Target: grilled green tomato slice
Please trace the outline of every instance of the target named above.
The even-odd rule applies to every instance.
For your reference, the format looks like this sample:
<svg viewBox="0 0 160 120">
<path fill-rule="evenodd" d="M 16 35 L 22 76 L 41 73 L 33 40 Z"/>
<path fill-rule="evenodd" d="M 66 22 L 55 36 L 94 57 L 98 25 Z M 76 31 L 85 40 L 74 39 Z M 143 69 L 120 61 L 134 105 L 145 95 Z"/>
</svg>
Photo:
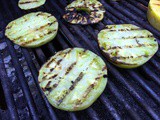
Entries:
<svg viewBox="0 0 160 120">
<path fill-rule="evenodd" d="M 49 13 L 39 12 L 34 12 L 36 13 L 31 13 L 23 16 L 23 17 L 17 19 L 9 23 L 6 28 L 5 35 L 11 40 L 15 43 L 21 46 L 26 47 L 38 47 L 45 44 L 50 41 L 56 36 L 58 29 L 58 23 L 56 18 L 50 14 Z"/>
<path fill-rule="evenodd" d="M 152 33 L 144 29 L 143 29 L 131 24 L 124 24 L 120 25 L 107 25 L 105 29 L 100 31 L 100 32 L 98 35 L 98 41 L 100 48 L 108 59 L 108 60 L 114 64 L 119 67 L 126 68 L 134 68 L 139 66 L 143 64 L 149 60 L 156 52 L 158 49 L 158 44 Z"/>
<path fill-rule="evenodd" d="M 33 9 L 41 6 L 47 1 L 45 0 L 19 0 L 18 5 L 21 9 L 26 10 Z"/>
<path fill-rule="evenodd" d="M 65 8 L 66 12 L 66 13 L 63 17 L 66 21 L 71 23 L 74 24 L 81 24 L 85 25 L 88 24 L 92 24 L 97 23 L 103 19 L 105 10 L 103 6 L 99 1 L 95 0 L 77 0 L 75 1 L 74 1 Z"/>
<path fill-rule="evenodd" d="M 69 111 L 75 111 L 82 110 L 88 107 L 98 98 L 105 88 L 107 81 L 107 69 L 105 64 L 101 58 L 92 52 L 88 50 L 85 50 L 81 48 L 69 48 L 67 49 L 59 52 L 54 55 L 48 62 L 43 65 L 39 72 L 39 76 L 38 78 L 40 86 L 44 92 L 48 99 L 51 104 L 55 107 L 62 110 Z"/>
</svg>

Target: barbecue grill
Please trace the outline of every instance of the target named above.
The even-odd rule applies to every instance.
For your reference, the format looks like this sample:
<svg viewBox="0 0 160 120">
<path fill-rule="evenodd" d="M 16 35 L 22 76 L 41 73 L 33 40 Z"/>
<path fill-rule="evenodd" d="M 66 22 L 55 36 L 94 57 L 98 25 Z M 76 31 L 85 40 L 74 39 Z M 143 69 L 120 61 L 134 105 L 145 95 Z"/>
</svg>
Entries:
<svg viewBox="0 0 160 120">
<path fill-rule="evenodd" d="M 141 67 L 134 69 L 130 69 L 130 70 L 118 68 L 109 63 L 99 50 L 97 43 L 97 33 L 104 28 L 106 24 L 114 24 L 131 23 L 147 29 L 152 32 L 160 44 L 160 32 L 153 28 L 148 22 L 146 16 L 148 1 L 150 0 L 121 0 L 117 2 L 110 2 L 106 0 L 99 0 L 104 6 L 106 10 L 105 17 L 102 22 L 97 24 L 84 26 L 78 25 L 72 25 L 64 21 L 62 17 L 65 6 L 70 2 L 67 0 L 47 0 L 46 4 L 37 9 L 28 11 L 24 11 L 18 8 L 18 0 L 0 0 L 0 82 L 0 119 L 5 120 L 31 120 L 29 119 L 38 120 L 64 120 L 70 119 L 73 120 L 85 120 L 89 119 L 98 120 L 114 119 L 119 120 L 124 119 L 129 120 L 131 119 L 138 120 L 142 119 L 147 120 L 153 119 L 160 120 L 160 51 L 158 51 L 152 59 Z M 101 56 L 107 64 L 109 75 L 107 87 L 100 97 L 92 106 L 85 110 L 77 112 L 65 112 L 57 109 L 51 106 L 40 89 L 37 78 L 38 72 L 43 63 L 58 51 L 65 49 L 70 47 L 82 47 L 90 50 Z M 44 11 L 52 14 L 59 20 L 59 31 L 57 37 L 49 43 L 39 48 L 33 49 L 23 48 L 14 44 L 4 36 L 5 26 L 11 21 L 23 15 L 35 11 Z"/>
</svg>

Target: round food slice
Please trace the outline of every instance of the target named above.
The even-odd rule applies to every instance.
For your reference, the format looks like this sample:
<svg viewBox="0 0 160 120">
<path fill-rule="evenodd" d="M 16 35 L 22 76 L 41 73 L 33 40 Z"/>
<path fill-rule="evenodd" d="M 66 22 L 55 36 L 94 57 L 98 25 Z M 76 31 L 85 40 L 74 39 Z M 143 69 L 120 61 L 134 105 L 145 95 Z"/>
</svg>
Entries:
<svg viewBox="0 0 160 120">
<path fill-rule="evenodd" d="M 45 0 L 19 0 L 18 5 L 21 9 L 26 10 L 33 9 L 41 6 L 47 1 Z"/>
<path fill-rule="evenodd" d="M 90 106 L 101 94 L 105 88 L 107 81 L 107 68 L 105 64 L 101 58 L 92 52 L 88 50 L 85 50 L 81 48 L 68 48 L 68 49 L 61 51 L 57 53 L 52 57 L 51 57 L 49 61 L 43 65 L 39 72 L 39 78 L 38 76 L 39 84 L 40 86 L 47 97 L 50 103 L 55 107 L 62 110 L 69 111 L 75 111 L 82 110 Z"/>
<path fill-rule="evenodd" d="M 100 31 L 100 32 L 98 35 L 98 41 L 100 49 L 102 50 L 104 54 L 108 59 L 108 60 L 114 64 L 119 67 L 126 68 L 134 68 L 139 66 L 145 63 L 155 54 L 158 49 L 158 43 L 154 37 L 152 33 L 151 33 L 147 30 L 141 28 L 131 24 L 123 24 L 121 25 L 107 25 L 105 29 Z"/>
<path fill-rule="evenodd" d="M 23 17 L 17 19 L 9 23 L 6 28 L 5 35 L 16 44 L 17 44 L 24 47 L 38 47 L 45 44 L 50 41 L 56 36 L 58 29 L 58 23 L 56 18 L 50 14 L 49 13 L 41 12 L 34 12 L 36 13 L 31 13 L 23 16 Z"/>
<path fill-rule="evenodd" d="M 77 0 L 75 1 L 74 1 L 65 8 L 66 12 L 66 13 L 63 17 L 66 21 L 71 23 L 74 24 L 81 24 L 85 25 L 88 24 L 92 24 L 97 23 L 103 19 L 105 10 L 103 6 L 99 1 L 95 0 Z"/>
<path fill-rule="evenodd" d="M 160 0 L 150 0 L 148 8 L 148 10 L 147 14 L 148 20 L 152 26 L 156 28 L 156 29 L 160 31 Z"/>
</svg>

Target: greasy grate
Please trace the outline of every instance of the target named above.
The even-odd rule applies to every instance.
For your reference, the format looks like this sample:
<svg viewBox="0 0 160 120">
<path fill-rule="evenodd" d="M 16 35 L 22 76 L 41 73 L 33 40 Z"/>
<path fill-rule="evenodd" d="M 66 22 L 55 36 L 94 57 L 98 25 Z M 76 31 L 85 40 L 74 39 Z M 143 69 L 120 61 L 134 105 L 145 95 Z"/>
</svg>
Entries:
<svg viewBox="0 0 160 120">
<path fill-rule="evenodd" d="M 147 120 L 152 119 L 160 120 L 160 64 L 160 51 L 158 51 L 154 57 L 147 63 L 139 68 L 128 70 L 118 68 L 109 63 L 102 55 L 99 49 L 96 41 L 98 32 L 105 27 L 106 24 L 112 24 L 131 23 L 147 29 L 153 33 L 160 44 L 160 33 L 147 23 L 146 15 L 148 0 L 122 0 L 118 2 L 108 2 L 105 0 L 99 0 L 102 2 L 106 9 L 105 17 L 103 21 L 97 24 L 85 26 L 67 24 L 62 18 L 64 11 L 64 7 L 68 4 L 67 0 L 47 0 L 45 5 L 35 10 L 27 11 L 20 10 L 17 5 L 18 0 L 1 0 L 0 3 L 0 79 L 3 92 L 5 96 L 1 95 L 4 104 L 0 104 L 0 115 L 3 120 L 18 120 L 16 119 L 27 120 L 32 119 L 36 120 L 40 119 L 45 120 L 66 119 L 71 119 L 75 120 L 80 119 L 91 119 L 95 120 L 102 119 L 114 119 L 118 120 L 123 119 L 134 119 L 136 120 L 143 119 Z M 83 111 L 77 112 L 65 112 L 52 107 L 39 89 L 37 78 L 40 67 L 48 58 L 55 54 L 55 52 L 69 47 L 76 47 L 74 46 L 89 49 L 102 57 L 106 62 L 109 73 L 109 79 L 108 84 L 104 92 L 98 100 L 89 108 Z M 59 21 L 59 32 L 56 38 L 51 42 L 39 48 L 31 49 L 22 48 L 8 40 L 4 35 L 5 26 L 12 20 L 32 11 L 44 11 L 54 14 Z"/>
</svg>

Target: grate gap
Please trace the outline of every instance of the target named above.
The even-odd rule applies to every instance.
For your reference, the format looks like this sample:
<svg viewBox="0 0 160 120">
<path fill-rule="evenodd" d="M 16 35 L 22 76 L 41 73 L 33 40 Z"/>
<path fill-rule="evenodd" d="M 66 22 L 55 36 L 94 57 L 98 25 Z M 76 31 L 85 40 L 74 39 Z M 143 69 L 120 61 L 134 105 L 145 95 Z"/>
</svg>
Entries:
<svg viewBox="0 0 160 120">
<path fill-rule="evenodd" d="M 0 109 L 5 110 L 7 109 L 7 107 L 6 103 L 3 89 L 1 83 L 0 84 Z"/>
</svg>

